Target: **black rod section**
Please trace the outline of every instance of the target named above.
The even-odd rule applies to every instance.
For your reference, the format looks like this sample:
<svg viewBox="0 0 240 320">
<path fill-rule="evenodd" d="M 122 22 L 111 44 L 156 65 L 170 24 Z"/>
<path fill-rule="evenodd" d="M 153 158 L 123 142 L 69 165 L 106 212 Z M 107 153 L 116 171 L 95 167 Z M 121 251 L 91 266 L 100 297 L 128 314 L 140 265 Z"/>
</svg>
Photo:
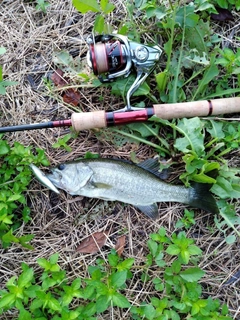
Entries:
<svg viewBox="0 0 240 320">
<path fill-rule="evenodd" d="M 42 129 L 47 128 L 53 128 L 55 127 L 54 122 L 55 121 L 51 121 L 49 122 L 38 123 L 32 124 L 18 125 L 14 126 L 0 127 L 0 133 L 12 132 L 28 130 Z"/>
</svg>

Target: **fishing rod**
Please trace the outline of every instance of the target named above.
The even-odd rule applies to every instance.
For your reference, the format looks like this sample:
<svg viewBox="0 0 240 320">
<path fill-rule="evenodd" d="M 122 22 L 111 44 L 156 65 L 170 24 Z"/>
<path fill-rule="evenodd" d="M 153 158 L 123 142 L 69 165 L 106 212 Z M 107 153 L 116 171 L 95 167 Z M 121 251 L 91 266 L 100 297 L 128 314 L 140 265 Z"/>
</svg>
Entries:
<svg viewBox="0 0 240 320">
<path fill-rule="evenodd" d="M 79 132 L 79 131 L 97 128 L 103 128 L 118 125 L 123 125 L 136 122 L 146 122 L 151 116 L 156 116 L 162 119 L 187 118 L 195 117 L 196 116 L 203 117 L 212 115 L 227 114 L 240 112 L 240 97 L 236 97 L 234 98 L 229 98 L 188 102 L 169 104 L 159 104 L 146 108 L 136 110 L 136 108 L 127 111 L 107 112 L 103 110 L 83 113 L 73 113 L 71 119 L 50 121 L 48 122 L 20 125 L 4 127 L 0 128 L 0 133 L 49 128 L 62 127 L 73 127 L 74 131 Z"/>
<path fill-rule="evenodd" d="M 89 47 L 87 55 L 87 62 L 89 66 L 98 77 L 100 81 L 104 83 L 113 81 L 118 77 L 122 76 L 127 77 L 131 72 L 133 66 L 136 71 L 136 78 L 126 95 L 127 106 L 120 110 L 107 112 L 103 110 L 90 112 L 78 113 L 73 113 L 70 119 L 50 121 L 48 122 L 9 126 L 0 128 L 0 133 L 30 130 L 39 129 L 61 127 L 72 127 L 77 132 L 88 129 L 101 128 L 118 125 L 123 125 L 136 122 L 143 122 L 154 116 L 164 119 L 182 118 L 184 117 L 188 118 L 198 116 L 205 116 L 234 113 L 240 112 L 240 97 L 228 98 L 177 103 L 165 104 L 155 104 L 145 108 L 136 108 L 131 106 L 130 98 L 133 94 L 145 80 L 149 74 L 153 71 L 160 59 L 162 52 L 161 48 L 156 45 L 152 47 L 131 41 L 127 37 L 120 35 L 101 35 L 95 36 L 91 35 L 87 40 Z"/>
</svg>

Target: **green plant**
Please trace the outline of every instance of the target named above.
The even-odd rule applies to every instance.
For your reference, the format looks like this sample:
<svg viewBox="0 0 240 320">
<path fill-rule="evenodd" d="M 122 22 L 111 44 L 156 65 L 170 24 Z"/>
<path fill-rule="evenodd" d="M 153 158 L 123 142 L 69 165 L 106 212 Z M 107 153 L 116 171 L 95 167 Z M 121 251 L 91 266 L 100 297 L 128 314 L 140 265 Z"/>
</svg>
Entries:
<svg viewBox="0 0 240 320">
<path fill-rule="evenodd" d="M 204 276 L 204 271 L 196 266 L 197 260 L 201 254 L 201 250 L 197 246 L 193 244 L 193 240 L 186 237 L 185 233 L 173 234 L 171 238 L 167 237 L 165 229 L 161 228 L 158 233 L 151 234 L 148 242 L 148 246 L 151 252 L 148 256 L 148 265 L 155 264 L 160 267 L 161 275 L 152 279 L 156 290 L 163 293 L 163 297 L 151 297 L 149 302 L 143 302 L 141 307 L 132 307 L 133 319 L 142 319 L 142 317 L 149 319 L 172 319 L 176 320 L 185 319 L 199 320 L 216 319 L 231 319 L 231 317 L 227 316 L 228 310 L 225 304 L 221 309 L 219 300 L 213 300 L 210 298 L 204 299 L 201 297 L 202 291 L 201 285 L 197 282 Z M 175 257 L 174 261 L 168 266 L 165 259 L 169 255 Z"/>
<path fill-rule="evenodd" d="M 187 229 L 194 225 L 195 224 L 194 213 L 193 211 L 190 211 L 186 209 L 184 211 L 184 215 L 181 219 L 180 218 L 177 222 L 175 226 L 177 228 L 181 228 L 183 227 Z"/>
<path fill-rule="evenodd" d="M 19 83 L 14 81 L 3 80 L 2 66 L 0 64 L 0 95 L 5 95 L 6 93 L 6 87 L 14 85 L 16 85 Z M 6 54 L 6 49 L 4 47 L 0 47 L 0 55 L 4 54 L 5 52 Z"/>
<path fill-rule="evenodd" d="M 108 255 L 107 260 L 96 259 L 96 266 L 88 266 L 89 278 L 84 279 L 76 278 L 71 282 L 67 279 L 66 272 L 60 268 L 58 262 L 59 254 L 53 254 L 49 259 L 41 258 L 36 261 L 43 270 L 37 280 L 37 274 L 26 264 L 22 263 L 22 273 L 17 277 L 13 277 L 6 283 L 6 289 L 0 291 L 0 314 L 15 307 L 19 312 L 18 320 L 46 319 L 50 317 L 54 320 L 67 319 L 92 320 L 97 319 L 97 315 L 102 313 L 110 307 L 116 307 L 130 311 L 129 319 L 168 319 L 179 320 L 183 317 L 193 320 L 205 320 L 209 319 L 232 320 L 228 315 L 228 309 L 225 305 L 221 307 L 219 301 L 210 298 L 205 299 L 201 297 L 202 291 L 201 286 L 198 282 L 204 275 L 204 271 L 195 265 L 202 251 L 194 244 L 193 240 L 186 237 L 185 233 L 173 234 L 172 237 L 168 237 L 164 228 L 161 228 L 158 233 L 151 234 L 148 243 L 150 252 L 146 258 L 145 266 L 140 267 L 134 266 L 134 258 L 122 259 L 113 251 Z M 131 271 L 132 267 L 142 269 L 142 282 L 152 281 L 156 291 L 150 295 L 150 302 L 142 301 L 139 307 L 125 295 L 130 284 L 129 280 L 135 276 Z M 152 278 L 150 274 L 157 269 L 162 276 Z M 174 258 L 169 264 L 169 256 Z M 78 305 L 74 299 L 78 299 Z M 75 301 L 74 306 L 71 304 Z"/>
<path fill-rule="evenodd" d="M 100 33 L 111 33 L 111 28 L 107 22 L 106 19 L 107 15 L 112 12 L 115 8 L 115 5 L 107 0 L 102 0 L 99 2 L 96 0 L 89 0 L 91 1 L 83 0 L 72 0 L 72 2 L 75 8 L 80 12 L 84 14 L 90 11 L 97 13 L 95 18 L 94 25 L 94 31 Z"/>
<path fill-rule="evenodd" d="M 57 142 L 52 145 L 53 148 L 64 148 L 66 151 L 70 152 L 72 150 L 70 146 L 67 144 L 69 141 L 70 140 L 77 137 L 77 134 L 73 132 L 72 133 L 66 134 L 63 138 L 59 138 Z"/>
<path fill-rule="evenodd" d="M 46 13 L 46 9 L 50 6 L 50 3 L 44 0 L 37 0 L 36 9 L 39 10 L 40 10 L 44 13 Z"/>
<path fill-rule="evenodd" d="M 27 223 L 30 219 L 30 210 L 26 203 L 26 200 L 24 196 L 24 191 L 26 191 L 32 177 L 29 165 L 31 163 L 47 165 L 49 164 L 45 156 L 44 151 L 40 149 L 36 149 L 36 154 L 34 154 L 31 147 L 26 147 L 16 141 L 13 146 L 10 146 L 6 140 L 0 139 L 0 161 L 1 165 L 0 170 L 0 185 L 1 189 L 0 198 L 0 238 L 4 247 L 9 246 L 11 242 L 19 243 L 28 249 L 33 248 L 27 243 L 34 237 L 31 235 L 26 235 L 19 238 L 12 233 L 24 222 Z"/>
</svg>

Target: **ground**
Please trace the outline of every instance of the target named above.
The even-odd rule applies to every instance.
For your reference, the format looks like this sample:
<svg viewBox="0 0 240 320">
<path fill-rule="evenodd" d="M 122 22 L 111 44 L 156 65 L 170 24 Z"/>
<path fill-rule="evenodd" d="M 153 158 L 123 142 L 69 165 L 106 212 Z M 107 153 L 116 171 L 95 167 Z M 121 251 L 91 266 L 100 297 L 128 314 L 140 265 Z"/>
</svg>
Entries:
<svg viewBox="0 0 240 320">
<path fill-rule="evenodd" d="M 31 1 L 3 0 L 0 6 L 0 45 L 6 48 L 7 52 L 1 59 L 5 76 L 20 84 L 8 88 L 6 96 L 0 96 L 1 116 L 1 126 L 6 125 L 32 123 L 69 118 L 74 110 L 89 111 L 121 107 L 121 99 L 112 98 L 106 88 L 98 89 L 97 94 L 95 88 L 80 88 L 81 98 L 80 106 L 72 108 L 65 104 L 58 92 L 48 91 L 43 79 L 49 77 L 56 67 L 53 62 L 53 58 L 58 51 L 66 50 L 75 57 L 82 58 L 85 72 L 89 72 L 84 59 L 87 51 L 86 38 L 91 32 L 93 25 L 92 15 L 81 16 L 73 7 L 70 0 L 49 1 L 51 5 L 46 14 L 36 9 Z M 147 251 L 146 242 L 151 232 L 155 232 L 163 225 L 169 234 L 175 231 L 175 223 L 183 214 L 185 206 L 173 203 L 159 204 L 160 218 L 156 221 L 150 220 L 133 207 L 115 203 L 111 204 L 98 200 L 70 196 L 63 192 L 57 195 L 43 187 L 34 178 L 26 195 L 31 209 L 31 223 L 23 224 L 17 232 L 18 236 L 29 233 L 34 233 L 35 237 L 32 241 L 34 251 L 26 250 L 15 244 L 7 250 L 0 249 L 0 259 L 1 263 L 0 278 L 0 289 L 12 275 L 19 275 L 21 262 L 23 261 L 36 268 L 36 258 L 47 257 L 58 251 L 60 255 L 59 263 L 67 272 L 69 279 L 88 276 L 86 266 L 93 264 L 98 257 L 105 258 L 110 249 L 114 247 L 118 235 L 124 233 L 127 239 L 123 254 L 124 258 L 135 257 L 137 264 L 141 264 Z M 240 319 L 239 294 L 239 283 L 223 286 L 227 280 L 240 269 L 239 243 L 227 245 L 221 231 L 213 229 L 214 221 L 212 215 L 201 211 L 196 211 L 196 225 L 188 231 L 188 236 L 193 238 L 204 253 L 199 265 L 206 273 L 202 281 L 205 296 L 211 296 L 227 303 L 234 319 Z M 103 157 L 114 157 L 130 160 L 130 152 L 135 152 L 138 161 L 154 156 L 155 152 L 150 147 L 127 143 L 120 148 L 94 131 L 82 131 L 77 138 L 70 141 L 71 152 L 51 147 L 64 134 L 69 133 L 69 129 L 56 128 L 39 130 L 9 133 L 3 137 L 11 143 L 17 141 L 23 144 L 44 149 L 52 166 L 84 156 L 86 152 L 98 153 Z M 106 245 L 99 253 L 93 255 L 76 253 L 76 248 L 82 240 L 92 233 L 105 230 L 111 230 Z M 147 285 L 142 291 L 138 287 L 138 283 L 134 283 L 129 290 L 136 290 L 136 299 L 141 296 L 141 300 L 148 297 L 153 288 Z M 117 1 L 117 14 L 124 14 L 125 10 L 123 2 Z M 128 315 L 119 315 L 116 309 L 113 319 L 128 319 Z M 15 319 L 14 314 L 1 315 L 1 319 Z M 99 319 L 109 319 L 109 314 L 99 316 Z M 176 170 L 175 175 L 180 173 Z"/>
</svg>

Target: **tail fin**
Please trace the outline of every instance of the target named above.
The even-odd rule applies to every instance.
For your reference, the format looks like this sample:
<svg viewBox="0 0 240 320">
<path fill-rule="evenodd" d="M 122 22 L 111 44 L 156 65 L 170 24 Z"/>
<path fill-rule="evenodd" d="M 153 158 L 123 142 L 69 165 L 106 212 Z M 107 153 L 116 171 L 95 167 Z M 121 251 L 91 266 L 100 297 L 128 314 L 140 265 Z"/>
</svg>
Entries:
<svg viewBox="0 0 240 320">
<path fill-rule="evenodd" d="M 189 192 L 189 205 L 195 207 L 202 209 L 209 212 L 214 213 L 214 214 L 219 213 L 219 210 L 217 206 L 216 201 L 212 194 L 210 192 L 211 184 L 208 184 L 194 183 L 190 189 Z"/>
</svg>

